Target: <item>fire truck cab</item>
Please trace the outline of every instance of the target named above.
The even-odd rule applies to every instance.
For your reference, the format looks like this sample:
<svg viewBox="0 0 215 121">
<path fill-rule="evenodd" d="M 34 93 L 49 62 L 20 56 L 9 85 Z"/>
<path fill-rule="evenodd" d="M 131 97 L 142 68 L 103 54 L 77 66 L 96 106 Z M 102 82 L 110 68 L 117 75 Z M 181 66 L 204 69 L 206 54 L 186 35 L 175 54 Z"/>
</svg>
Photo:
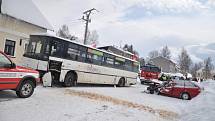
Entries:
<svg viewBox="0 0 215 121">
<path fill-rule="evenodd" d="M 140 70 L 140 80 L 142 84 L 149 83 L 150 83 L 152 79 L 158 79 L 159 74 L 161 73 L 161 69 L 159 67 L 152 65 L 145 65 L 141 67 Z"/>
</svg>

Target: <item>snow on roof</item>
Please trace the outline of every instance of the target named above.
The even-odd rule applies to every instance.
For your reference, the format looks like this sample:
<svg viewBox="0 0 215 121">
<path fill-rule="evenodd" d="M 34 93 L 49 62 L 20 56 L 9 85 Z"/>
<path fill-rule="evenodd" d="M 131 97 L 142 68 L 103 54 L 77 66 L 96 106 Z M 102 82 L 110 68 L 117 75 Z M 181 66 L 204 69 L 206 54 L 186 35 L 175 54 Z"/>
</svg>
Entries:
<svg viewBox="0 0 215 121">
<path fill-rule="evenodd" d="M 46 19 L 40 11 L 33 2 L 32 0 L 2 0 L 2 13 L 13 17 L 24 21 L 38 26 L 44 28 L 51 30 L 53 30 L 53 28 Z"/>
</svg>

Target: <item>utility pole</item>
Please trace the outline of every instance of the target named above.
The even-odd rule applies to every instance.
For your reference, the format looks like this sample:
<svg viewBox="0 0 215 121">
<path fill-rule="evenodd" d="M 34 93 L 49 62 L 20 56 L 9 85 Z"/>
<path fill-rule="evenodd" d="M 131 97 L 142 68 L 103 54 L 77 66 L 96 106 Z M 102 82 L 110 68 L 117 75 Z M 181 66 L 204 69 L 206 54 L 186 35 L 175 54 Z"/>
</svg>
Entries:
<svg viewBox="0 0 215 121">
<path fill-rule="evenodd" d="M 95 8 L 91 8 L 93 9 L 88 10 L 82 13 L 85 15 L 82 17 L 82 21 L 83 19 L 86 23 L 84 24 L 86 24 L 85 29 L 84 40 L 84 44 L 86 44 L 87 39 L 88 27 L 88 23 L 91 22 L 90 16 L 92 12 L 92 11 L 96 10 L 97 11 Z"/>
<path fill-rule="evenodd" d="M 2 0 L 0 0 L 0 13 L 2 13 Z"/>
</svg>

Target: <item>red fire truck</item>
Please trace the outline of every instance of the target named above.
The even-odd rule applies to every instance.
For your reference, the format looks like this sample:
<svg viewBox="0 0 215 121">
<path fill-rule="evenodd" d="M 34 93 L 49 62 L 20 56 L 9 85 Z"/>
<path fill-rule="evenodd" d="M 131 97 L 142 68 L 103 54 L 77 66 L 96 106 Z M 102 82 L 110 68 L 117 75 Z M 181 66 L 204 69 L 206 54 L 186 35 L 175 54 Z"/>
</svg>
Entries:
<svg viewBox="0 0 215 121">
<path fill-rule="evenodd" d="M 12 61 L 7 55 L 0 51 L 0 90 L 6 90 L 10 89 L 11 90 L 15 90 L 18 97 L 25 98 L 30 97 L 33 93 L 36 86 L 36 83 L 39 82 L 39 74 L 37 71 L 30 69 L 18 66 L 12 62 Z"/>
<path fill-rule="evenodd" d="M 159 74 L 161 73 L 161 69 L 159 67 L 152 65 L 145 65 L 141 67 L 140 70 L 140 80 L 142 84 L 149 83 L 150 83 L 152 79 L 158 79 Z"/>
</svg>

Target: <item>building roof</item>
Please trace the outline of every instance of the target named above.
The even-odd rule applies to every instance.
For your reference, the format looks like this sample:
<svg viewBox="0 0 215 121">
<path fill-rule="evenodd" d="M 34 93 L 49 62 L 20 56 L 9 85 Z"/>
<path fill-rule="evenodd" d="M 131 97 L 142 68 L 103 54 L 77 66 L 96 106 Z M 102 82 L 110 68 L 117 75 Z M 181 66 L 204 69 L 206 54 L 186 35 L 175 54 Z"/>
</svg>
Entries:
<svg viewBox="0 0 215 121">
<path fill-rule="evenodd" d="M 158 58 L 166 60 L 171 63 L 177 66 L 177 64 L 171 60 L 167 58 L 160 56 L 156 56 L 158 57 L 155 57 L 149 60 L 159 59 Z"/>
<path fill-rule="evenodd" d="M 11 16 L 15 18 L 26 22 L 35 25 L 40 26 L 38 27 L 44 28 L 49 30 L 53 30 L 53 28 L 49 23 L 47 20 L 36 6 L 33 2 L 32 0 L 2 0 L 2 4 L 1 9 L 2 14 L 7 14 L 5 15 Z"/>
</svg>

